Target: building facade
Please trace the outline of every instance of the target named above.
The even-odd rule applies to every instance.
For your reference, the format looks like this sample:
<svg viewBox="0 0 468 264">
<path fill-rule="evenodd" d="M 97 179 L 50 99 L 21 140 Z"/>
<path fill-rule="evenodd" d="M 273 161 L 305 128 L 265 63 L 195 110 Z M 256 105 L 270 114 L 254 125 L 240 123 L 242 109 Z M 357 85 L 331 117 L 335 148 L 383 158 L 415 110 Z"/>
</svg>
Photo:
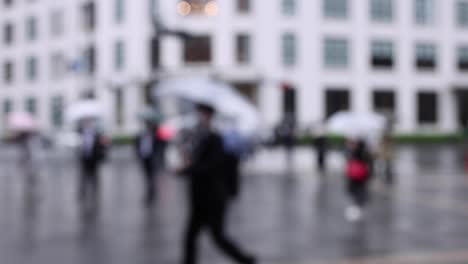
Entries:
<svg viewBox="0 0 468 264">
<path fill-rule="evenodd" d="M 63 117 L 62 110 L 65 106 L 86 96 L 94 96 L 100 99 L 107 110 L 108 125 L 114 133 L 130 133 L 139 127 L 134 115 L 150 100 L 152 84 L 167 76 L 180 76 L 198 74 L 208 74 L 229 82 L 259 107 L 265 125 L 272 127 L 287 116 L 292 117 L 303 127 L 322 121 L 335 112 L 346 109 L 357 111 L 389 111 L 395 114 L 397 131 L 401 133 L 453 133 L 468 123 L 468 0 L 273 0 L 150 0 L 146 1 L 112 0 L 88 1 L 2 0 L 0 7 L 0 24 L 2 37 L 0 45 L 0 100 L 2 115 L 20 108 L 35 113 L 49 131 L 62 129 Z"/>
</svg>

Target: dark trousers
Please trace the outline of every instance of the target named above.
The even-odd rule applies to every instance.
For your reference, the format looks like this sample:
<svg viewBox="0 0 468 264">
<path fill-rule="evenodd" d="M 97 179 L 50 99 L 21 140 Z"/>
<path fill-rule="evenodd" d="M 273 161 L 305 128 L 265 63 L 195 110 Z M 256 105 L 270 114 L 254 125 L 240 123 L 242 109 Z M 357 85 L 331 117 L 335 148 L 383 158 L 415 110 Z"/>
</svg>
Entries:
<svg viewBox="0 0 468 264">
<path fill-rule="evenodd" d="M 227 188 L 230 198 L 236 199 L 237 198 L 240 192 L 241 181 L 240 172 L 240 159 L 237 155 L 233 154 L 226 154 L 226 160 L 225 164 L 226 172 L 225 171 L 226 177 Z"/>
<path fill-rule="evenodd" d="M 351 198 L 355 204 L 361 207 L 365 206 L 367 203 L 369 198 L 368 189 L 368 181 L 366 180 L 359 181 L 351 180 L 348 179 L 348 191 Z"/>
<path fill-rule="evenodd" d="M 205 210 L 200 210 L 192 209 L 189 219 L 185 236 L 184 247 L 185 252 L 183 264 L 197 264 L 198 254 L 197 239 L 203 228 L 207 228 L 210 232 L 217 246 L 228 256 L 239 263 L 253 263 L 251 258 L 245 254 L 230 240 L 226 236 L 224 228 L 225 222 L 225 206 L 218 207 L 220 208 L 209 211 L 209 213 L 200 212 Z"/>
<path fill-rule="evenodd" d="M 99 190 L 98 165 L 94 162 L 88 161 L 82 161 L 81 168 L 81 173 L 80 186 L 79 195 L 81 200 L 92 199 L 92 201 L 97 201 Z"/>
<path fill-rule="evenodd" d="M 152 203 L 156 197 L 156 185 L 155 164 L 153 159 L 142 159 L 141 162 L 142 167 L 144 175 L 145 193 L 145 202 L 148 203 Z"/>
<path fill-rule="evenodd" d="M 323 150 L 318 150 L 317 153 L 317 162 L 318 168 L 320 172 L 324 172 L 326 168 L 326 152 Z"/>
</svg>

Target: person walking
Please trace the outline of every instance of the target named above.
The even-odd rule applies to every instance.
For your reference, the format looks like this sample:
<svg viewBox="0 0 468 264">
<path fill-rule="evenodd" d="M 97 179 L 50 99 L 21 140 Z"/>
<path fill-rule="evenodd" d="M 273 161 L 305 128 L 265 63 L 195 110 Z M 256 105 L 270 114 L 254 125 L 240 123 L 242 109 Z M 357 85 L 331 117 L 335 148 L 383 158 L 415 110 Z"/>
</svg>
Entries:
<svg viewBox="0 0 468 264">
<path fill-rule="evenodd" d="M 318 169 L 320 173 L 324 173 L 326 169 L 326 160 L 328 149 L 328 140 L 325 131 L 325 130 L 322 126 L 317 129 L 316 129 L 313 144 L 316 150 L 317 164 Z"/>
<path fill-rule="evenodd" d="M 136 137 L 135 144 L 135 149 L 136 155 L 139 161 L 144 174 L 145 189 L 144 204 L 148 206 L 152 205 L 156 197 L 156 175 L 155 175 L 157 168 L 156 164 L 157 160 L 158 144 L 155 133 L 156 133 L 155 128 L 151 122 L 145 122 L 145 129 Z"/>
<path fill-rule="evenodd" d="M 360 139 L 356 141 L 348 141 L 348 158 L 346 170 L 347 190 L 350 196 L 352 203 L 346 210 L 345 214 L 347 219 L 352 222 L 361 220 L 363 214 L 363 210 L 368 201 L 368 184 L 370 176 L 371 157 L 366 142 Z"/>
<path fill-rule="evenodd" d="M 95 121 L 91 119 L 83 120 L 80 128 L 81 136 L 81 142 L 79 151 L 79 155 L 81 166 L 81 174 L 79 194 L 80 200 L 84 202 L 88 201 L 97 202 L 99 191 L 99 177 L 98 173 L 100 165 L 105 158 L 105 141 L 102 135 L 97 129 Z"/>
<path fill-rule="evenodd" d="M 381 160 L 385 183 L 391 186 L 394 182 L 393 159 L 394 154 L 393 149 L 393 141 L 391 136 L 389 133 L 385 133 L 382 138 L 381 140 L 380 149 L 380 158 Z"/>
<path fill-rule="evenodd" d="M 215 111 L 214 107 L 208 104 L 197 104 L 197 110 L 199 118 L 199 123 L 194 138 L 193 153 L 185 157 L 185 165 L 178 173 L 189 177 L 189 204 L 190 210 L 184 242 L 184 251 L 183 264 L 193 264 L 198 263 L 198 258 L 197 239 L 202 229 L 206 228 L 210 231 L 214 241 L 222 251 L 231 258 L 239 263 L 246 264 L 252 264 L 256 263 L 255 258 L 243 252 L 226 236 L 225 229 L 225 218 L 229 194 L 227 189 L 226 178 L 223 174 L 224 170 L 223 165 L 224 152 L 222 139 L 220 135 L 212 129 L 211 124 Z"/>
</svg>

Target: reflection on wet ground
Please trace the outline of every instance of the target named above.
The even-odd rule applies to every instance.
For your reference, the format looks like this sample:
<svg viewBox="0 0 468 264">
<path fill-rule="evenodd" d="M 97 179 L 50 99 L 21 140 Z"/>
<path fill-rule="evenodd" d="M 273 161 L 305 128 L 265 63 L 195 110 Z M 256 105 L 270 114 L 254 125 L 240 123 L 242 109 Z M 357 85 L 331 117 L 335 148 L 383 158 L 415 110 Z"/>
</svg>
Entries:
<svg viewBox="0 0 468 264">
<path fill-rule="evenodd" d="M 397 163 L 398 185 L 391 189 L 376 181 L 373 187 L 372 203 L 362 224 L 349 224 L 344 218 L 344 209 L 348 202 L 343 190 L 341 168 L 343 161 L 339 153 L 331 154 L 329 175 L 314 174 L 313 156 L 309 149 L 299 149 L 295 152 L 291 169 L 286 171 L 284 153 L 279 150 L 261 152 L 245 165 L 242 198 L 232 205 L 229 221 L 230 234 L 246 247 L 259 254 L 265 263 L 291 264 L 300 263 L 328 263 L 332 264 L 379 263 L 468 263 L 468 254 L 464 253 L 468 246 L 468 177 L 463 172 L 458 151 L 453 147 L 428 146 L 400 148 Z M 81 207 L 76 200 L 77 168 L 70 158 L 62 154 L 52 153 L 41 161 L 33 175 L 29 175 L 15 163 L 14 150 L 0 153 L 0 248 L 3 263 L 13 264 L 20 263 L 120 264 L 133 263 L 179 263 L 181 237 L 185 216 L 185 183 L 167 172 L 158 179 L 159 197 L 156 205 L 150 211 L 141 205 L 141 174 L 128 149 L 117 149 L 113 158 L 102 170 L 102 190 L 100 203 L 90 207 Z M 215 249 L 207 235 L 202 240 L 202 263 L 229 264 Z"/>
</svg>

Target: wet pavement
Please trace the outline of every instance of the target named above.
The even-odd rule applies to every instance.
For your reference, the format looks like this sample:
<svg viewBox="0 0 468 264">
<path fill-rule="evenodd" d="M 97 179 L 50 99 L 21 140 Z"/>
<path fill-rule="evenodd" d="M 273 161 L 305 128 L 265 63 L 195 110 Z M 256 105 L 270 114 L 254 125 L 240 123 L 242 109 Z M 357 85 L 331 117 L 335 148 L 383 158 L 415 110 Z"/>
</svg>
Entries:
<svg viewBox="0 0 468 264">
<path fill-rule="evenodd" d="M 313 152 L 308 149 L 299 149 L 295 152 L 292 165 L 288 166 L 282 150 L 262 151 L 245 165 L 241 198 L 232 205 L 229 217 L 229 233 L 245 248 L 259 255 L 262 263 L 293 264 L 415 263 L 432 263 L 445 264 L 468 263 L 468 176 L 464 174 L 460 157 L 454 146 L 400 147 L 397 163 L 398 185 L 388 189 L 378 178 L 373 185 L 373 196 L 364 221 L 358 224 L 348 223 L 344 217 L 344 209 L 349 203 L 344 191 L 341 169 L 344 161 L 339 153 L 332 153 L 329 163 L 330 170 L 325 177 L 314 172 Z M 60 263 L 75 264 L 180 263 L 180 247 L 186 213 L 184 181 L 167 172 L 158 179 L 159 196 L 156 205 L 149 210 L 142 206 L 141 174 L 128 149 L 115 149 L 112 159 L 102 168 L 102 190 L 100 202 L 96 208 L 80 208 L 76 198 L 77 169 L 69 152 L 49 152 L 38 162 L 34 179 L 28 177 L 16 160 L 15 151 L 8 149 L 0 152 L 0 248 L 1 263 L 12 264 L 28 263 L 41 264 Z M 215 248 L 207 234 L 201 238 L 201 264 L 230 264 Z"/>
</svg>

